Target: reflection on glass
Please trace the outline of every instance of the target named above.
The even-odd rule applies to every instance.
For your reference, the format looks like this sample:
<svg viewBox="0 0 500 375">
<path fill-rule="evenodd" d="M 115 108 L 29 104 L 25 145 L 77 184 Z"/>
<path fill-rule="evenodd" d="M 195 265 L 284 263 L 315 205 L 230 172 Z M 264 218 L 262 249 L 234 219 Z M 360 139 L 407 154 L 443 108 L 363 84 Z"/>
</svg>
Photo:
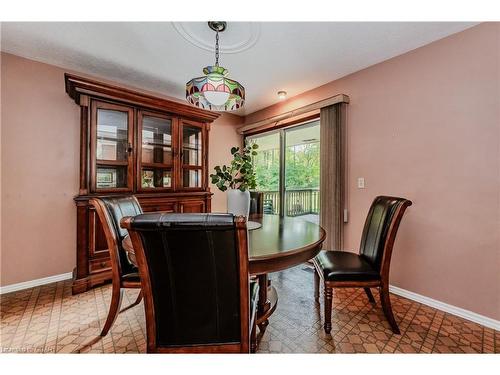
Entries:
<svg viewBox="0 0 500 375">
<path fill-rule="evenodd" d="M 97 167 L 96 183 L 97 189 L 118 188 L 122 188 L 127 186 L 127 166 L 120 166 L 116 167 L 112 166 L 103 166 L 101 167 Z"/>
<path fill-rule="evenodd" d="M 183 164 L 185 165 L 202 166 L 202 133 L 201 129 L 197 127 L 193 127 L 184 125 L 183 128 L 183 145 L 182 143 L 183 151 Z"/>
<path fill-rule="evenodd" d="M 171 127 L 171 120 L 149 116 L 144 116 L 142 126 L 142 163 L 149 163 L 172 164 L 172 150 Z"/>
<path fill-rule="evenodd" d="M 128 113 L 120 111 L 103 109 L 97 109 L 97 147 L 96 152 L 97 159 L 103 160 L 126 161 L 128 156 L 127 154 L 128 138 Z"/>
<path fill-rule="evenodd" d="M 171 170 L 167 169 L 156 168 L 150 169 L 144 169 L 143 167 L 141 175 L 141 184 L 142 188 L 166 188 L 172 186 L 172 181 Z"/>
<path fill-rule="evenodd" d="M 190 170 L 184 169 L 183 172 L 183 186 L 186 187 L 201 187 L 201 170 Z"/>
</svg>

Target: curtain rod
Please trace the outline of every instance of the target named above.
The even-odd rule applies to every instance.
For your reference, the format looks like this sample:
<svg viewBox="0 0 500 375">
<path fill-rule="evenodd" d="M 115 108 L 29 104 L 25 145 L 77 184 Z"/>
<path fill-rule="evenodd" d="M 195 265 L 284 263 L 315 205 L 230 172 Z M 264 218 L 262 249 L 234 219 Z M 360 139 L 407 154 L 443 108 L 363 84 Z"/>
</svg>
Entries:
<svg viewBox="0 0 500 375">
<path fill-rule="evenodd" d="M 246 132 L 272 123 L 276 124 L 281 121 L 287 119 L 328 106 L 340 103 L 349 103 L 349 97 L 344 94 L 340 94 L 321 100 L 305 106 L 289 111 L 282 114 L 273 116 L 253 123 L 246 124 L 238 128 L 237 130 L 240 134 L 244 134 Z"/>
</svg>

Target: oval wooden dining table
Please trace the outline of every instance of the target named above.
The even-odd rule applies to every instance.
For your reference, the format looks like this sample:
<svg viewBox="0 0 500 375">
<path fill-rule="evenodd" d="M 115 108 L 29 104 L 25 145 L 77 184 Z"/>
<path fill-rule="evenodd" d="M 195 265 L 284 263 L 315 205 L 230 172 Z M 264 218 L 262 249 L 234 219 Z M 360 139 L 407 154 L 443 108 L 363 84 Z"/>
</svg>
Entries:
<svg viewBox="0 0 500 375">
<path fill-rule="evenodd" d="M 277 292 L 268 279 L 268 274 L 296 266 L 309 260 L 316 256 L 319 252 L 326 235 L 324 230 L 318 225 L 300 218 L 288 217 L 281 217 L 277 215 L 262 215 L 258 216 L 251 216 L 250 220 L 262 224 L 258 229 L 249 230 L 249 273 L 258 278 L 259 286 L 259 301 L 257 313 L 257 324 L 262 332 L 268 324 L 268 319 L 276 309 L 278 298 Z M 122 244 L 131 262 L 136 264 L 135 254 L 130 237 L 126 235 Z"/>
</svg>

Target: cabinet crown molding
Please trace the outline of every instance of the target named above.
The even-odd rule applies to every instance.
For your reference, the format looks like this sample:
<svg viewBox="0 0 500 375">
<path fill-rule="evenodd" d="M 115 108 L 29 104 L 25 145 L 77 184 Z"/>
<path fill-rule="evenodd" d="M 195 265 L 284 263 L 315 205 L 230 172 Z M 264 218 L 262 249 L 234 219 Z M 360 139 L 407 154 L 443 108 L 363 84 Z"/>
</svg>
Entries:
<svg viewBox="0 0 500 375">
<path fill-rule="evenodd" d="M 142 107 L 165 111 L 166 112 L 209 123 L 217 119 L 221 113 L 213 112 L 177 102 L 153 96 L 136 91 L 86 78 L 67 73 L 65 73 L 65 89 L 69 96 L 79 105 L 81 105 L 81 96 L 86 95 L 100 98 L 118 100 L 124 103 L 137 105 Z"/>
</svg>

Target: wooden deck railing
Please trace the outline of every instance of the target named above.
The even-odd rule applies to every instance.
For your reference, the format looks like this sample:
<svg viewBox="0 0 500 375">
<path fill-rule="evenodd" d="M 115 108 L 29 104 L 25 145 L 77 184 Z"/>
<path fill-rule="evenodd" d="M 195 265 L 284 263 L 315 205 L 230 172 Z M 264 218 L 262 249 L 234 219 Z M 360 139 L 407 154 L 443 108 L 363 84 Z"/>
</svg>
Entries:
<svg viewBox="0 0 500 375">
<path fill-rule="evenodd" d="M 319 214 L 319 189 L 295 189 L 293 190 L 287 190 L 285 200 L 285 216 L 297 216 L 309 214 Z M 271 214 L 279 214 L 280 209 L 279 206 L 280 201 L 279 199 L 279 191 L 262 191 L 264 194 L 263 201 L 264 199 L 264 213 Z"/>
</svg>

